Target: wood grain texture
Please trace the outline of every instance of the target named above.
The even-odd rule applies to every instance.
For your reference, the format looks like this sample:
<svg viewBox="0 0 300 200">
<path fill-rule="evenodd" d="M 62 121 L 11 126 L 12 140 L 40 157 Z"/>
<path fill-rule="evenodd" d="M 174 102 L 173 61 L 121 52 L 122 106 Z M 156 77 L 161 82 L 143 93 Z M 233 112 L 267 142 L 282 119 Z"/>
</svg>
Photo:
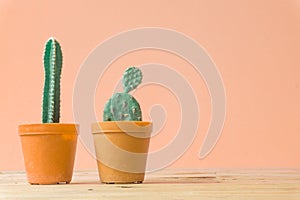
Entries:
<svg viewBox="0 0 300 200">
<path fill-rule="evenodd" d="M 98 175 L 97 171 L 85 171 L 75 172 L 72 183 L 71 184 L 49 185 L 29 185 L 26 180 L 26 176 L 24 172 L 0 172 L 0 199 L 67 199 L 131 199 L 129 200 L 140 199 L 147 200 L 170 199 L 174 200 L 197 199 L 246 199 L 270 199 L 275 200 L 279 199 L 290 200 L 300 200 L 300 169 L 290 170 L 215 170 L 203 170 L 198 169 L 196 170 L 165 170 L 153 173 L 147 173 L 145 184 L 124 184 L 120 185 L 116 184 L 111 185 L 101 184 L 98 179 Z"/>
</svg>

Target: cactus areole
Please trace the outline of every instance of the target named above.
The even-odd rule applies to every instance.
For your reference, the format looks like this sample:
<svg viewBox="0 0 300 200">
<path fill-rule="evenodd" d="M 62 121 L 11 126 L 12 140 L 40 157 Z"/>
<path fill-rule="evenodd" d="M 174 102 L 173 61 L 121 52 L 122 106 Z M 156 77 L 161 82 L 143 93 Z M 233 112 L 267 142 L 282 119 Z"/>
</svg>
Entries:
<svg viewBox="0 0 300 200">
<path fill-rule="evenodd" d="M 122 83 L 123 85 L 124 92 L 114 94 L 108 101 L 105 106 L 103 114 L 103 121 L 142 121 L 142 114 L 139 103 L 137 101 L 133 96 L 129 94 L 129 92 L 137 88 L 137 86 L 141 83 L 142 79 L 142 74 L 141 70 L 135 67 L 129 67 L 131 68 L 127 68 L 123 75 Z"/>
<path fill-rule="evenodd" d="M 44 66 L 45 74 L 44 91 L 43 95 L 42 118 L 42 123 L 59 123 L 60 113 L 60 83 L 62 64 L 62 53 L 60 45 L 55 38 L 50 38 L 46 43 L 44 53 Z"/>
</svg>

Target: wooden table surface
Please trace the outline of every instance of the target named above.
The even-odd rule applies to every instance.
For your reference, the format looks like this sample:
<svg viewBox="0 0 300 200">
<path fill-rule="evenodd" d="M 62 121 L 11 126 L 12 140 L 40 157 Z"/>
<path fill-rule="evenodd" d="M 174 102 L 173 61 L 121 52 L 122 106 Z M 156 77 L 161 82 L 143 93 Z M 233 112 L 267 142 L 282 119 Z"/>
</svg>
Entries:
<svg viewBox="0 0 300 200">
<path fill-rule="evenodd" d="M 73 181 L 69 184 L 49 185 L 29 185 L 26 181 L 26 176 L 24 172 L 0 172 L 0 199 L 28 199 L 33 200 L 37 199 L 41 200 L 54 199 L 113 199 L 126 199 L 131 200 L 138 199 L 147 200 L 170 199 L 174 200 L 193 199 L 238 199 L 244 200 L 251 199 L 276 200 L 278 199 L 287 200 L 291 199 L 296 200 L 300 200 L 300 169 L 296 170 L 211 170 L 189 170 L 184 170 L 165 170 L 147 174 L 144 184 L 101 184 L 98 179 L 98 175 L 97 171 L 79 171 L 74 173 Z"/>
</svg>

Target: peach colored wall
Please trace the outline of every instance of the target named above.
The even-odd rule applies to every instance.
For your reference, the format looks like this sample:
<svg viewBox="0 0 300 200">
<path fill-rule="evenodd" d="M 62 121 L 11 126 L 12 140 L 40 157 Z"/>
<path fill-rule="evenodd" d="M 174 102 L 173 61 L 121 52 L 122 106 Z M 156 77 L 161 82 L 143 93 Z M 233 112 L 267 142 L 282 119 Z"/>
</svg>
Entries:
<svg viewBox="0 0 300 200">
<path fill-rule="evenodd" d="M 145 50 L 131 53 L 120 58 L 112 64 L 112 69 L 123 68 L 133 63 L 138 65 L 147 62 L 166 63 L 187 76 L 194 87 L 201 107 L 202 116 L 197 137 L 189 150 L 171 167 L 212 168 L 222 167 L 247 168 L 300 168 L 300 135 L 300 0 L 225 0 L 213 1 L 191 0 L 160 0 L 142 1 L 138 0 L 124 1 L 88 1 L 84 0 L 64 1 L 53 0 L 49 1 L 30 0 L 24 1 L 0 0 L 0 90 L 1 94 L 0 107 L 1 130 L 0 137 L 0 170 L 24 170 L 20 143 L 17 133 L 17 124 L 41 122 L 41 96 L 43 79 L 42 55 L 44 43 L 50 36 L 55 36 L 61 43 L 64 54 L 64 63 L 62 85 L 62 122 L 72 122 L 72 92 L 77 73 L 86 56 L 101 42 L 111 36 L 134 28 L 152 26 L 173 29 L 193 38 L 205 48 L 218 67 L 225 85 L 227 97 L 227 115 L 224 128 L 219 141 L 213 151 L 203 160 L 198 160 L 197 155 L 209 123 L 210 111 L 209 96 L 202 78 L 194 74 L 189 64 L 175 56 L 164 52 Z M 178 121 L 179 110 L 170 111 L 169 126 L 152 140 L 151 149 L 157 149 L 166 144 L 172 137 L 172 123 Z M 77 169 L 96 169 L 95 162 L 79 142 L 75 167 Z M 97 91 L 96 100 L 96 113 L 100 114 L 104 100 L 111 94 L 112 86 L 103 91 L 103 98 Z M 176 106 L 174 99 L 167 94 L 156 99 L 163 104 L 167 102 Z M 141 100 L 145 92 L 141 91 L 136 93 Z M 151 101 L 144 101 L 144 107 L 150 106 Z M 114 76 L 112 83 L 117 80 L 119 76 Z M 116 70 L 121 76 L 122 70 Z"/>
</svg>

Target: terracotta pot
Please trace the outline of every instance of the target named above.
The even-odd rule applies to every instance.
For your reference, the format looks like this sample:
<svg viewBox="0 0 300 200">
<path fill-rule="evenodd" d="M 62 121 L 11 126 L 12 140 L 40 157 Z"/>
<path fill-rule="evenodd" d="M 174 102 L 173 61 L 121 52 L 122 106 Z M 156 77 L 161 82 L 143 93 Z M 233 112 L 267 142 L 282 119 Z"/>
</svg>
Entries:
<svg viewBox="0 0 300 200">
<path fill-rule="evenodd" d="M 19 126 L 19 135 L 21 139 L 22 146 L 28 182 L 31 184 L 56 184 L 62 182 L 70 183 L 72 176 L 77 140 L 77 131 L 79 126 L 75 124 L 49 123 L 45 124 L 25 124 Z"/>
<path fill-rule="evenodd" d="M 92 124 L 92 131 L 94 139 L 98 168 L 99 175 L 101 182 L 108 183 L 142 183 L 144 179 L 149 143 L 152 129 L 152 122 L 130 121 L 108 121 L 106 122 L 100 122 Z"/>
</svg>

